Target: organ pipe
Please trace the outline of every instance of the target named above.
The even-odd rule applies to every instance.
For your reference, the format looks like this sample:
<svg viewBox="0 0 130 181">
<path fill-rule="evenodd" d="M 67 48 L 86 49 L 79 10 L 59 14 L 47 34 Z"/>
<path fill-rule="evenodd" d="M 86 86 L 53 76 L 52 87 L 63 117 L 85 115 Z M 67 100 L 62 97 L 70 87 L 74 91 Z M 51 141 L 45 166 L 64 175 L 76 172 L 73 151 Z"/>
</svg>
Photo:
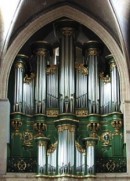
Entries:
<svg viewBox="0 0 130 181">
<path fill-rule="evenodd" d="M 112 55 L 108 55 L 107 57 L 106 55 L 106 58 L 109 62 L 110 66 L 110 70 L 111 82 L 111 112 L 118 111 L 120 111 L 120 89 L 119 78 L 119 74 L 117 68 L 117 66 L 114 59 Z"/>
<path fill-rule="evenodd" d="M 58 154 L 58 170 L 59 174 L 72 174 L 74 171 L 74 154 L 71 153 L 74 153 L 75 139 L 75 125 L 65 124 L 61 125 L 59 125 L 58 128 L 58 153 L 62 153 L 63 154 Z"/>
<path fill-rule="evenodd" d="M 23 80 L 25 69 L 25 62 L 28 58 L 27 56 L 22 54 L 18 54 L 15 61 L 15 81 L 14 96 L 14 102 L 13 111 L 16 112 L 23 112 Z"/>
<path fill-rule="evenodd" d="M 38 161 L 38 166 L 37 171 L 38 173 L 36 174 L 41 175 L 42 174 L 46 174 L 47 172 L 46 168 L 48 167 L 46 167 L 47 161 L 47 157 L 46 159 L 47 153 L 47 146 L 48 138 L 44 137 L 37 137 L 36 140 L 37 140 L 38 158 L 37 157 Z"/>
<path fill-rule="evenodd" d="M 58 108 L 58 66 L 59 52 L 59 48 L 55 48 L 53 52 L 53 55 L 51 63 L 47 68 L 47 107 L 50 108 Z"/>
<path fill-rule="evenodd" d="M 46 67 L 48 60 L 49 62 L 48 58 L 50 54 L 49 49 L 50 51 L 50 47 L 48 43 L 43 41 L 37 41 L 39 42 L 35 42 L 32 46 L 33 52 L 35 53 L 36 63 L 36 73 L 35 90 L 35 113 L 40 113 L 45 114 L 46 112 Z"/>
<path fill-rule="evenodd" d="M 75 89 L 75 80 L 74 82 L 75 76 L 75 66 L 74 68 L 75 62 L 75 49 L 74 42 L 75 34 L 75 30 L 72 24 L 71 20 L 70 22 L 62 22 L 60 26 L 60 27 L 57 28 L 58 36 L 60 40 L 60 62 L 59 81 L 59 87 L 60 105 L 60 113 L 68 113 L 66 112 L 74 113 L 74 109 Z"/>
<path fill-rule="evenodd" d="M 84 48 L 85 54 L 88 58 L 88 68 L 89 72 L 88 77 L 88 102 L 89 106 L 88 104 L 89 113 L 99 113 L 99 66 L 98 68 L 99 61 L 98 63 L 99 59 L 99 55 L 101 50 L 100 51 L 101 46 L 100 43 L 99 43 L 95 41 L 89 41 L 88 43 L 84 44 Z"/>
<path fill-rule="evenodd" d="M 94 176 L 95 174 L 95 146 L 97 142 L 98 138 L 89 137 L 82 139 L 85 141 L 86 145 L 86 157 L 87 155 L 86 160 L 87 158 L 86 163 L 86 175 L 89 176 Z"/>
<path fill-rule="evenodd" d="M 33 114 L 34 112 L 34 85 L 35 87 L 34 82 L 35 74 L 33 73 L 29 74 L 31 75 L 26 74 L 24 78 L 23 89 L 23 112 L 26 114 Z"/>
</svg>

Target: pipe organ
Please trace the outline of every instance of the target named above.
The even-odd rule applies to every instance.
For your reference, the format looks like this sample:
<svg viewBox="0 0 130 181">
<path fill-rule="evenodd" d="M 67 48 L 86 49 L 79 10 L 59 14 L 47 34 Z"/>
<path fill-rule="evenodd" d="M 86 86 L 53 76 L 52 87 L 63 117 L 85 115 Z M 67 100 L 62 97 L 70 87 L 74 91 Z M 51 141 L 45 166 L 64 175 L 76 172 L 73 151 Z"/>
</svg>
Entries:
<svg viewBox="0 0 130 181">
<path fill-rule="evenodd" d="M 37 172 L 37 176 L 61 176 L 65 175 L 79 177 L 94 177 L 96 173 L 111 172 L 126 172 L 125 145 L 123 138 L 123 115 L 120 110 L 120 84 L 119 75 L 115 60 L 111 54 L 103 58 L 103 43 L 93 40 L 84 43 L 79 47 L 77 43 L 78 31 L 78 24 L 72 21 L 60 21 L 55 23 L 56 34 L 58 41 L 57 46 L 53 46 L 52 44 L 45 41 L 36 41 L 31 46 L 33 61 L 27 56 L 22 54 L 18 54 L 14 62 L 11 75 L 14 88 L 13 96 L 11 104 L 12 108 L 11 117 L 11 130 L 10 143 L 8 146 L 8 172 Z M 77 59 L 77 51 L 82 52 Z"/>
</svg>

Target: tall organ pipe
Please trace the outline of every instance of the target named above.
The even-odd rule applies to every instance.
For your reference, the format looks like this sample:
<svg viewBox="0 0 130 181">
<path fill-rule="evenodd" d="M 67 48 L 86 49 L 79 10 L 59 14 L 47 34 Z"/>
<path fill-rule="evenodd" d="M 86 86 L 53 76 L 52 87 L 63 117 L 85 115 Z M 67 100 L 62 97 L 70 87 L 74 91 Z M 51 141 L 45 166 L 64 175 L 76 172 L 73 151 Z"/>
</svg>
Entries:
<svg viewBox="0 0 130 181">
<path fill-rule="evenodd" d="M 118 111 L 120 111 L 120 88 L 119 75 L 118 71 L 117 66 L 114 59 L 112 55 L 108 55 L 107 57 L 106 55 L 106 58 L 109 62 L 110 66 L 110 70 L 111 82 L 111 112 Z"/>
<path fill-rule="evenodd" d="M 43 41 L 36 41 L 32 46 L 33 51 L 35 55 L 36 61 L 36 74 L 35 91 L 35 113 L 40 113 L 45 114 L 46 110 L 46 66 L 48 59 L 50 51 L 50 46 L 47 42 Z"/>
<path fill-rule="evenodd" d="M 62 124 L 64 125 L 58 125 L 58 154 L 59 152 L 58 157 L 58 173 L 61 174 L 73 174 L 74 172 L 74 163 L 75 158 L 74 154 L 75 140 L 75 130 L 76 126 L 74 125 L 66 124 Z"/>
<path fill-rule="evenodd" d="M 74 113 L 74 109 L 75 87 L 75 62 L 74 64 L 75 56 L 74 40 L 75 34 L 75 30 L 73 27 L 73 22 L 70 21 L 66 22 L 62 21 L 59 28 L 57 25 L 57 30 L 60 41 L 60 63 L 59 82 L 59 87 L 60 105 L 60 113 Z"/>
<path fill-rule="evenodd" d="M 13 111 L 16 112 L 22 112 L 23 110 L 23 80 L 25 69 L 25 62 L 28 58 L 27 56 L 22 54 L 18 54 L 15 60 L 14 67 L 15 65 L 15 81 L 14 96 L 14 102 Z"/>
<path fill-rule="evenodd" d="M 47 68 L 47 107 L 50 108 L 58 108 L 58 65 L 59 51 L 59 47 L 57 47 L 53 49 L 53 54 L 50 64 Z"/>
<path fill-rule="evenodd" d="M 95 41 L 89 41 L 89 42 L 84 44 L 84 51 L 85 55 L 88 59 L 88 72 L 89 70 L 88 77 L 88 105 L 89 113 L 99 113 L 99 75 L 98 64 L 101 45 L 99 42 Z"/>
</svg>

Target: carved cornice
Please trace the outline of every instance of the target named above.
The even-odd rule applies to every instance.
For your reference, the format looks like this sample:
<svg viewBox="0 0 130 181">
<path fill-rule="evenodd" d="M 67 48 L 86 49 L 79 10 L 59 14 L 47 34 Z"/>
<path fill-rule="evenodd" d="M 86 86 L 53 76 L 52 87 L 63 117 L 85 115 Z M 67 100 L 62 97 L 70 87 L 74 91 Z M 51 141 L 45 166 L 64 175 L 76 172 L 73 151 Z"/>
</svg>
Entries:
<svg viewBox="0 0 130 181">
<path fill-rule="evenodd" d="M 84 109 L 76 109 L 75 112 L 76 116 L 79 117 L 84 117 L 88 116 L 88 110 Z"/>
<path fill-rule="evenodd" d="M 48 117 L 57 117 L 59 113 L 59 110 L 57 109 L 47 109 L 47 112 L 46 113 Z"/>
<path fill-rule="evenodd" d="M 67 130 L 71 132 L 75 132 L 75 130 L 76 126 L 74 125 L 66 124 L 62 124 L 64 125 L 59 125 L 58 128 L 58 132 L 64 132 L 62 131 Z"/>
</svg>

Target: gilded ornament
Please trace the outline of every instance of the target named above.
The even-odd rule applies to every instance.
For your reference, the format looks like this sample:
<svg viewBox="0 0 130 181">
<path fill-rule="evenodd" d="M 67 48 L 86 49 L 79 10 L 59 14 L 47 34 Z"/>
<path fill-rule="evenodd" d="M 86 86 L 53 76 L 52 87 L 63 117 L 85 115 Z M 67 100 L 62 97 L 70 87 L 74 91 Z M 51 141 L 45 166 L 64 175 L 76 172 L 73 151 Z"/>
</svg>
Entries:
<svg viewBox="0 0 130 181">
<path fill-rule="evenodd" d="M 75 113 L 76 111 L 76 116 L 81 117 L 86 117 L 88 114 L 88 110 L 84 109 L 76 109 Z"/>
<path fill-rule="evenodd" d="M 59 113 L 59 110 L 52 109 L 48 109 L 46 113 L 48 117 L 57 117 Z"/>
<path fill-rule="evenodd" d="M 25 161 L 21 159 L 17 164 L 17 167 L 19 171 L 24 171 L 26 169 L 27 165 Z"/>
<path fill-rule="evenodd" d="M 112 72 L 112 69 L 116 67 L 116 63 L 112 61 L 110 65 L 110 69 Z"/>
<path fill-rule="evenodd" d="M 26 74 L 24 78 L 24 83 L 30 84 L 33 79 L 35 78 L 35 74 L 33 73 L 32 72 L 30 76 Z"/>
<path fill-rule="evenodd" d="M 47 54 L 47 50 L 43 48 L 38 48 L 40 49 L 37 49 L 35 53 L 40 56 L 41 54 L 41 56 L 45 56 Z"/>
<path fill-rule="evenodd" d="M 16 133 L 20 132 L 19 131 L 19 129 L 22 125 L 22 121 L 19 119 L 13 119 L 15 120 L 11 120 L 11 125 L 15 130 Z"/>
<path fill-rule="evenodd" d="M 38 135 L 36 135 L 37 137 L 42 136 L 43 137 L 44 136 L 43 132 L 47 129 L 47 125 L 39 121 L 39 122 L 34 123 L 33 128 L 34 126 L 34 128 L 38 133 Z"/>
<path fill-rule="evenodd" d="M 101 137 L 101 141 L 102 141 L 104 146 L 108 146 L 110 143 L 111 136 L 110 132 L 105 132 L 101 135 L 100 139 Z"/>
<path fill-rule="evenodd" d="M 81 73 L 86 76 L 87 74 L 88 76 L 88 68 L 84 67 L 84 65 L 82 64 L 76 63 L 75 66 L 76 69 Z"/>
<path fill-rule="evenodd" d="M 89 56 L 98 56 L 100 52 L 99 51 L 97 48 L 89 48 L 88 51 L 87 51 Z"/>
<path fill-rule="evenodd" d="M 102 79 L 105 84 L 107 83 L 110 83 L 111 81 L 110 76 L 108 75 L 104 76 L 104 72 L 101 72 L 100 75 L 99 74 L 101 81 Z"/>
<path fill-rule="evenodd" d="M 108 75 L 107 74 L 104 78 L 104 83 L 106 84 L 111 82 L 110 76 Z"/>
<path fill-rule="evenodd" d="M 50 145 L 49 150 L 48 148 L 47 153 L 48 155 L 52 153 L 56 150 L 58 143 L 59 142 L 55 142 L 55 143 Z"/>
<path fill-rule="evenodd" d="M 93 137 L 97 137 L 97 132 L 99 129 L 100 128 L 100 124 L 97 122 L 90 122 L 87 126 L 87 127 L 92 133 L 91 137 L 92 136 Z"/>
<path fill-rule="evenodd" d="M 116 166 L 115 162 L 113 160 L 109 160 L 106 164 L 106 166 L 107 170 L 111 171 L 115 171 L 114 170 Z"/>
<path fill-rule="evenodd" d="M 32 132 L 27 131 L 23 133 L 23 141 L 25 146 L 32 146 L 33 136 Z"/>
<path fill-rule="evenodd" d="M 38 146 L 42 146 L 46 147 L 47 143 L 46 141 L 40 140 L 39 139 Z"/>
<path fill-rule="evenodd" d="M 120 120 L 114 120 L 111 124 L 115 129 L 115 134 L 118 134 L 116 135 L 120 134 L 120 130 L 122 127 L 122 121 Z"/>
<path fill-rule="evenodd" d="M 63 124 L 65 125 L 62 125 L 58 126 L 58 132 L 64 132 L 62 131 L 67 130 L 71 132 L 75 132 L 75 125 Z"/>
<path fill-rule="evenodd" d="M 85 149 L 83 149 L 81 145 L 76 141 L 75 140 L 75 145 L 77 149 L 80 153 L 85 153 Z"/>
<path fill-rule="evenodd" d="M 15 64 L 15 68 L 19 69 L 17 68 L 21 69 L 19 68 L 24 69 L 24 63 L 22 62 L 16 62 Z"/>
</svg>

